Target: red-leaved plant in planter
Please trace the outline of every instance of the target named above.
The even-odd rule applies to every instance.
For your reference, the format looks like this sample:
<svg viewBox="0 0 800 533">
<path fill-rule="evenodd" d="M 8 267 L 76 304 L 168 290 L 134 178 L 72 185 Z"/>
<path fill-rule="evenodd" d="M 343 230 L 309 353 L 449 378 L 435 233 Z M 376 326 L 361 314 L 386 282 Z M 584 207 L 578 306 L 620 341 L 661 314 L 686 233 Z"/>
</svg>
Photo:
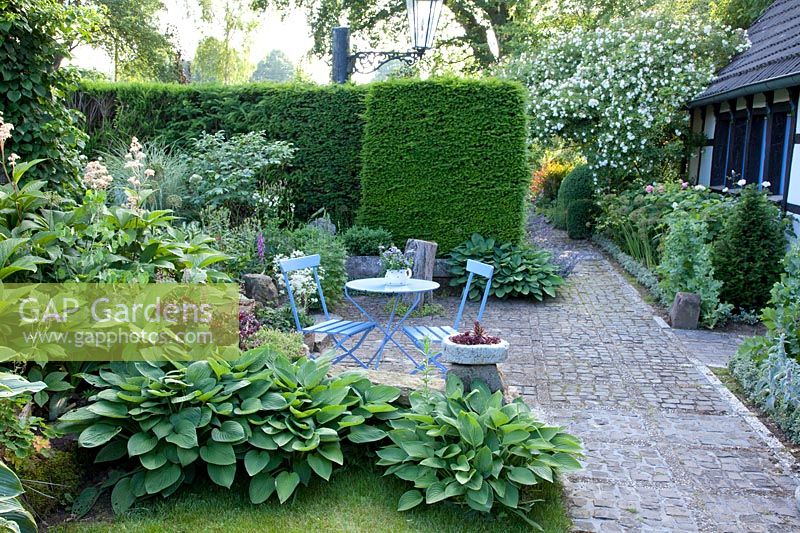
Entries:
<svg viewBox="0 0 800 533">
<path fill-rule="evenodd" d="M 450 339 L 454 344 L 469 345 L 488 345 L 499 344 L 502 340 L 498 337 L 488 335 L 480 322 L 476 321 L 474 324 L 473 330 L 451 336 Z"/>
</svg>

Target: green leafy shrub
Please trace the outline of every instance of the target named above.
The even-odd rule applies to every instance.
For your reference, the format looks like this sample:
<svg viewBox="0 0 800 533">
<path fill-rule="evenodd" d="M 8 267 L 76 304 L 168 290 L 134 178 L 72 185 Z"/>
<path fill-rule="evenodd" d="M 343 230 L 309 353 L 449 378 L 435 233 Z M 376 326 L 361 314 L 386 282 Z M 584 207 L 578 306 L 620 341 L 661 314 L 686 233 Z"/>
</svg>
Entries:
<svg viewBox="0 0 800 533">
<path fill-rule="evenodd" d="M 211 134 L 203 133 L 190 143 L 189 153 L 184 159 L 186 166 L 186 189 L 192 193 L 185 197 L 189 207 L 196 213 L 207 206 L 213 209 L 225 206 L 232 215 L 236 223 L 257 213 L 260 217 L 289 221 L 292 217 L 291 201 L 288 195 L 282 174 L 269 171 L 284 167 L 293 159 L 295 151 L 290 143 L 268 140 L 264 131 L 230 135 L 227 139 L 224 130 Z"/>
<path fill-rule="evenodd" d="M 785 349 L 788 356 L 800 362 L 800 245 L 795 244 L 783 260 L 784 272 L 781 276 L 780 281 L 773 286 L 771 293 L 770 305 L 762 311 L 762 320 L 772 338 L 783 337 L 785 344 Z"/>
<path fill-rule="evenodd" d="M 740 199 L 736 201 L 714 246 L 712 259 L 717 278 L 723 281 L 720 294 L 722 300 L 744 310 L 760 310 L 769 300 L 770 289 L 779 278 L 782 270 L 781 262 L 786 252 L 786 227 L 781 219 L 779 207 L 770 202 L 765 193 L 758 191 L 753 185 L 745 187 L 742 191 Z"/>
<path fill-rule="evenodd" d="M 25 461 L 36 455 L 40 449 L 46 447 L 48 439 L 55 435 L 42 418 L 26 413 L 26 408 L 32 400 L 31 394 L 20 394 L 14 397 L 0 400 L 0 457 L 14 466 L 18 466 L 19 461 Z"/>
<path fill-rule="evenodd" d="M 344 285 L 348 279 L 345 265 L 347 254 L 346 250 L 340 239 L 322 230 L 309 226 L 293 231 L 291 237 L 292 246 L 294 250 L 300 250 L 307 255 L 319 254 L 321 258 L 321 265 L 325 273 L 321 283 L 326 302 L 330 305 L 334 305 L 343 299 Z"/>
<path fill-rule="evenodd" d="M 107 189 L 113 181 L 103 165 L 96 161 L 88 164 L 84 184 L 87 188 L 80 202 L 69 202 L 62 199 L 54 200 L 53 196 L 44 191 L 45 181 L 33 180 L 19 186 L 24 173 L 39 162 L 18 162 L 9 175 L 4 163 L 0 168 L 9 181 L 0 186 L 0 233 L 4 238 L 5 253 L 0 254 L 0 280 L 55 282 L 79 281 L 92 282 L 152 282 L 158 277 L 194 282 L 228 280 L 227 276 L 213 266 L 228 259 L 210 246 L 212 239 L 193 226 L 173 227 L 174 216 L 167 210 L 150 211 L 140 207 L 153 191 L 127 189 L 128 201 L 125 205 L 107 205 Z"/>
<path fill-rule="evenodd" d="M 263 328 L 270 330 L 275 330 L 286 333 L 293 333 L 297 331 L 291 307 L 287 304 L 280 307 L 275 308 L 260 306 L 256 308 L 255 313 L 257 319 Z M 299 309 L 298 308 L 298 315 L 301 323 L 305 328 L 314 324 L 314 320 Z"/>
<path fill-rule="evenodd" d="M 722 283 L 716 279 L 714 268 L 711 261 L 711 250 L 708 241 L 708 230 L 705 222 L 691 218 L 681 211 L 676 211 L 669 221 L 669 231 L 665 239 L 663 258 L 658 268 L 658 272 L 661 278 L 660 287 L 667 302 L 671 303 L 678 291 L 698 294 L 701 301 L 701 310 L 700 317 L 703 324 L 711 328 L 730 315 L 731 305 L 720 303 L 719 295 Z"/>
<path fill-rule="evenodd" d="M 398 509 L 404 511 L 424 502 L 428 504 L 449 500 L 480 512 L 490 512 L 498 503 L 528 519 L 520 510 L 529 511 L 535 504 L 535 500 L 525 500 L 524 487 L 553 482 L 559 473 L 581 469 L 577 458 L 582 452 L 581 442 L 558 427 L 549 426 L 537 420 L 520 398 L 504 406 L 501 392 L 492 393 L 481 383 L 466 394 L 458 377 L 451 373 L 447 377 L 445 394 L 431 390 L 415 391 L 410 395 L 411 409 L 390 422 L 389 436 L 393 443 L 378 450 L 379 464 L 388 467 L 385 473 L 413 483 L 415 488 L 400 496 Z"/>
<path fill-rule="evenodd" d="M 563 278 L 559 276 L 557 266 L 551 262 L 551 253 L 526 245 L 517 246 L 510 243 L 499 244 L 493 238 L 485 238 L 476 232 L 469 240 L 452 250 L 448 258 L 448 270 L 453 277 L 450 286 L 463 287 L 466 283 L 469 274 L 466 270 L 467 259 L 472 259 L 495 266 L 490 293 L 499 298 L 518 297 L 531 298 L 540 301 L 546 296 L 555 297 L 557 289 L 564 283 Z M 475 275 L 469 293 L 469 298 L 473 300 L 480 299 L 486 286 L 486 279 Z"/>
<path fill-rule="evenodd" d="M 285 170 L 285 180 L 291 202 L 296 206 L 295 214 L 301 220 L 308 220 L 312 214 L 324 207 L 337 224 L 351 225 L 360 199 L 360 157 L 366 87 L 350 85 L 274 84 L 249 84 L 237 86 L 220 86 L 207 84 L 101 83 L 92 82 L 83 84 L 73 98 L 74 104 L 87 118 L 86 131 L 92 138 L 91 150 L 106 149 L 113 138 L 121 134 L 184 148 L 204 132 L 213 133 L 223 130 L 229 135 L 263 131 L 268 139 L 278 139 L 291 143 L 297 150 L 291 166 Z"/>
<path fill-rule="evenodd" d="M 398 243 L 413 237 L 435 241 L 441 254 L 446 254 L 477 230 L 516 244 L 522 241 L 527 210 L 526 200 L 530 177 L 526 156 L 527 141 L 524 92 L 518 84 L 493 80 L 438 79 L 429 81 L 399 80 L 371 85 L 367 98 L 362 156 L 362 201 L 357 220 L 358 224 L 388 229 Z"/>
<path fill-rule="evenodd" d="M 287 332 L 269 328 L 263 326 L 249 339 L 246 347 L 250 349 L 262 347 L 280 353 L 285 354 L 290 360 L 295 360 L 308 355 L 308 350 L 303 341 L 303 336 L 299 333 L 295 331 Z M 295 327 L 293 321 L 292 323 L 293 330 Z"/>
<path fill-rule="evenodd" d="M 200 212 L 201 226 L 204 232 L 212 237 L 219 250 L 231 258 L 225 263 L 226 271 L 232 278 L 241 280 L 242 275 L 248 273 L 266 273 L 272 270 L 272 258 L 278 254 L 286 254 L 292 249 L 291 231 L 280 227 L 278 220 L 267 218 L 247 218 L 234 226 L 230 211 L 223 207 L 216 209 L 205 208 Z M 259 255 L 258 247 L 259 238 L 263 240 L 263 257 Z"/>
<path fill-rule="evenodd" d="M 560 161 L 553 158 L 544 161 L 542 165 L 533 172 L 531 184 L 531 194 L 537 201 L 547 204 L 551 203 L 557 199 L 559 189 L 564 179 L 571 171 L 574 167 L 571 163 Z"/>
<path fill-rule="evenodd" d="M 4 462 L 0 459 L 0 527 L 12 531 L 19 531 L 23 533 L 30 533 L 38 530 L 34 519 L 30 512 L 24 508 L 19 499 L 25 491 L 18 477 Z M 30 382 L 20 376 L 10 373 L 0 372 L 0 403 L 9 401 L 23 394 L 33 394 L 44 388 L 45 384 L 41 382 Z"/>
<path fill-rule="evenodd" d="M 573 201 L 566 213 L 566 227 L 569 237 L 573 239 L 585 239 L 591 235 L 592 231 L 592 227 L 596 212 L 596 205 L 592 200 L 584 199 Z"/>
<path fill-rule="evenodd" d="M 124 512 L 138 499 L 156 495 L 167 496 L 204 473 L 216 484 L 229 489 L 242 466 L 249 479 L 250 500 L 257 505 L 275 493 L 283 504 L 301 483 L 307 485 L 313 475 L 328 480 L 335 464 L 343 464 L 342 442 L 364 443 L 382 439 L 387 434 L 373 423 L 394 416 L 395 407 L 391 403 L 400 395 L 397 388 L 373 385 L 360 373 L 347 373 L 328 378 L 329 362 L 303 358 L 293 363 L 281 354 L 262 347 L 243 353 L 239 359 L 230 362 L 214 358 L 187 364 L 114 363 L 85 379 L 98 390 L 86 406 L 68 413 L 61 418 L 65 430 L 80 432 L 78 443 L 85 448 L 100 448 L 96 462 L 129 460 L 130 466 L 123 477 L 116 480 L 111 494 L 112 508 L 117 513 Z"/>
<path fill-rule="evenodd" d="M 678 209 L 695 218 L 701 219 L 707 224 L 709 240 L 717 239 L 735 199 L 730 196 L 719 195 L 702 186 L 690 187 L 688 182 L 675 182 L 640 184 L 618 192 L 602 196 L 598 202 L 600 211 L 595 228 L 610 239 L 626 253 L 649 268 L 654 270 L 661 258 L 661 243 L 668 230 L 668 219 L 673 212 Z"/>
<path fill-rule="evenodd" d="M 559 229 L 567 229 L 568 210 L 574 201 L 581 200 L 589 200 L 593 198 L 595 189 L 594 174 L 590 167 L 586 165 L 581 165 L 576 167 L 566 175 L 559 188 L 557 201 L 558 213 L 552 223 Z"/>
<path fill-rule="evenodd" d="M 767 329 L 765 335 L 746 339 L 741 345 L 729 364 L 729 368 L 749 399 L 769 414 L 793 442 L 800 443 L 800 359 L 800 245 L 795 244 L 784 260 L 785 270 L 779 282 L 775 284 L 771 292 L 770 306 L 763 310 L 762 319 Z"/>
<path fill-rule="evenodd" d="M 586 165 L 581 165 L 576 167 L 566 175 L 559 188 L 558 195 L 558 202 L 563 208 L 567 209 L 573 201 L 585 199 L 591 199 L 594 195 L 595 189 L 594 174 L 590 167 Z"/>
<path fill-rule="evenodd" d="M 349 255 L 354 256 L 371 256 L 378 255 L 378 251 L 380 247 L 389 248 L 392 244 L 392 237 L 391 233 L 381 228 L 371 228 L 360 226 L 353 226 L 342 234 L 343 241 Z"/>
</svg>

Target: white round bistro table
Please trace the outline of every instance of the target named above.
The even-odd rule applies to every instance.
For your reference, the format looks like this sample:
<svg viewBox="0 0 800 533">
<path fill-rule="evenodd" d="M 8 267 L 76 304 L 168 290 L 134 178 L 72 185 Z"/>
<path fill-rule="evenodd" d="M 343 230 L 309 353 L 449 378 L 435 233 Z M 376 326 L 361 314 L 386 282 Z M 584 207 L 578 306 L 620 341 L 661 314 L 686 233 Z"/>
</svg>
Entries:
<svg viewBox="0 0 800 533">
<path fill-rule="evenodd" d="M 394 339 L 394 335 L 401 329 L 405 321 L 419 304 L 424 293 L 438 289 L 440 285 L 436 282 L 411 278 L 403 285 L 387 285 L 385 278 L 366 278 L 348 281 L 345 285 L 345 297 L 370 321 L 376 324 L 376 327 L 382 331 L 384 338 L 375 353 L 370 359 L 366 366 L 373 364 L 376 370 L 380 363 L 384 349 L 387 343 L 392 342 L 414 365 L 418 370 L 424 367 L 413 357 Z M 376 320 L 360 305 L 350 296 L 350 291 L 385 294 L 394 296 L 392 308 L 385 326 Z M 397 308 L 402 296 L 414 294 L 414 299 L 408 310 L 399 320 L 395 320 Z"/>
</svg>

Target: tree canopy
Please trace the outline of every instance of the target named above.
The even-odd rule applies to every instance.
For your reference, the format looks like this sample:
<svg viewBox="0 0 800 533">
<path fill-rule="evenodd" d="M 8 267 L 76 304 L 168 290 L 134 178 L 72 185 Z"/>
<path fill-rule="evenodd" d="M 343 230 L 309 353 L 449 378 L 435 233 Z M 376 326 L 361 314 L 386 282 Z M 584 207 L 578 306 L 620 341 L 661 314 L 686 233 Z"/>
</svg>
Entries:
<svg viewBox="0 0 800 533">
<path fill-rule="evenodd" d="M 157 13 L 165 8 L 162 0 L 94 0 L 105 15 L 101 24 L 97 42 L 111 57 L 114 65 L 114 79 L 142 79 L 166 81 L 176 81 L 180 75 L 180 70 L 177 66 L 177 51 L 171 40 L 171 36 L 161 31 L 158 26 Z"/>
<path fill-rule="evenodd" d="M 293 64 L 286 54 L 280 50 L 271 50 L 267 56 L 259 62 L 255 70 L 251 76 L 251 81 L 264 81 L 285 82 L 291 80 L 294 74 L 295 68 Z"/>
</svg>

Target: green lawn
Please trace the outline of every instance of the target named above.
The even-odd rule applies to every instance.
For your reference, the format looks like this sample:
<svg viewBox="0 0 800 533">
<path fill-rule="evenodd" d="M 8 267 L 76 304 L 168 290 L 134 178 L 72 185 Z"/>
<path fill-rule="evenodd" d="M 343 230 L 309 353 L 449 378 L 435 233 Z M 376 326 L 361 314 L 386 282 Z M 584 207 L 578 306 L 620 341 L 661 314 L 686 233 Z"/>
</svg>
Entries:
<svg viewBox="0 0 800 533">
<path fill-rule="evenodd" d="M 495 518 L 479 516 L 464 507 L 453 505 L 435 505 L 401 513 L 396 511 L 398 497 L 411 487 L 407 483 L 356 467 L 348 467 L 334 473 L 329 483 L 316 482 L 299 492 L 294 500 L 282 506 L 272 499 L 263 505 L 250 505 L 245 488 L 227 490 L 206 486 L 196 487 L 170 499 L 144 505 L 115 520 L 109 517 L 58 526 L 49 530 L 63 533 L 94 532 L 223 532 L 228 533 L 261 531 L 298 532 L 318 531 L 467 532 L 497 532 L 531 531 L 530 526 L 511 513 Z M 544 499 L 530 516 L 549 532 L 566 532 L 571 524 L 563 507 L 559 486 L 551 486 L 531 496 Z"/>
</svg>

